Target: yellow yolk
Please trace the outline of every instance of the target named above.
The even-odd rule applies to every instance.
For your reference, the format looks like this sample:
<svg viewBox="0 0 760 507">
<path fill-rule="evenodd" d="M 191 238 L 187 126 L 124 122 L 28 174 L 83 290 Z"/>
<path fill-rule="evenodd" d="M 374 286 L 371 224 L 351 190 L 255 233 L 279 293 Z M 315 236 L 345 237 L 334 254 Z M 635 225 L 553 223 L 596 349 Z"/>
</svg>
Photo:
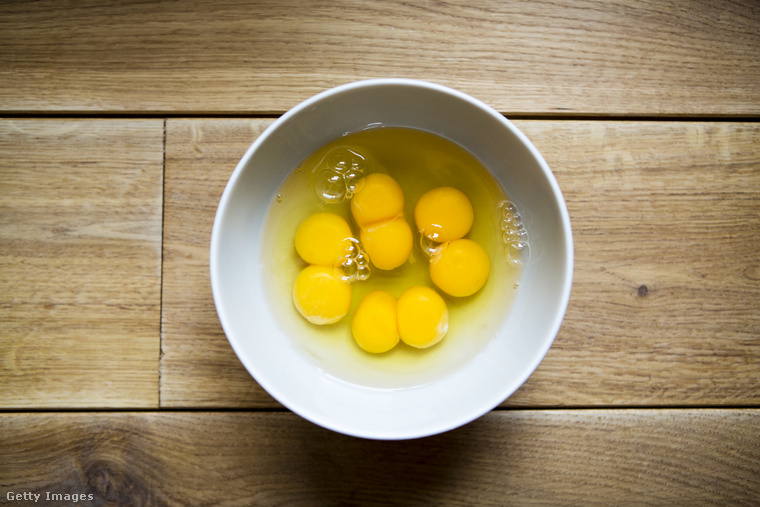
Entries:
<svg viewBox="0 0 760 507">
<path fill-rule="evenodd" d="M 398 218 L 367 228 L 360 229 L 360 239 L 363 246 L 374 266 L 383 270 L 391 270 L 400 266 L 410 258 L 413 245 L 413 236 L 411 228 L 403 218 Z"/>
<path fill-rule="evenodd" d="M 351 210 L 355 221 L 360 228 L 368 227 L 376 223 L 392 219 L 403 214 L 404 200 L 402 188 L 395 179 L 385 173 L 372 173 L 365 177 L 361 190 L 354 195 L 351 201 Z"/>
<path fill-rule="evenodd" d="M 468 239 L 459 239 L 450 242 L 439 255 L 431 259 L 429 270 L 432 281 L 443 291 L 451 296 L 460 297 L 470 296 L 480 290 L 488 279 L 490 268 L 490 263 L 487 253 L 478 243 Z"/>
<path fill-rule="evenodd" d="M 350 244 L 348 238 L 352 238 L 352 232 L 347 222 L 340 216 L 332 213 L 322 212 L 313 215 L 302 222 L 295 233 L 295 247 L 300 257 L 305 261 L 310 264 L 332 267 L 338 259 L 344 255 L 346 248 Z"/>
<path fill-rule="evenodd" d="M 319 325 L 331 324 L 340 321 L 346 314 L 350 308 L 352 290 L 350 285 L 342 281 L 335 276 L 333 266 L 315 266 L 311 265 L 303 269 L 297 277 L 293 289 L 293 301 L 299 313 L 311 323 Z"/>
<path fill-rule="evenodd" d="M 351 208 L 353 217 L 360 229 L 360 239 L 365 250 L 374 266 L 383 270 L 392 270 L 402 265 L 409 259 L 412 250 L 413 236 L 411 228 L 403 217 L 404 200 L 403 191 L 395 179 L 383 173 L 373 173 L 364 178 L 363 188 L 352 197 Z"/>
<path fill-rule="evenodd" d="M 375 291 L 366 295 L 359 304 L 354 315 L 351 328 L 355 340 L 361 348 L 370 353 L 381 353 L 386 352 L 396 346 L 399 341 L 399 336 L 397 324 L 397 301 L 392 295 L 384 291 Z"/>
<path fill-rule="evenodd" d="M 450 187 L 437 187 L 422 195 L 415 206 L 414 215 L 417 228 L 422 234 L 434 241 L 441 243 L 462 238 L 469 232 L 473 222 L 474 214 L 472 205 L 468 197 L 460 190 Z"/>
<path fill-rule="evenodd" d="M 445 301 L 436 291 L 428 287 L 416 286 L 405 291 L 399 298 L 397 304 L 397 311 L 398 331 L 401 340 L 408 345 L 418 348 L 427 348 L 439 342 L 444 336 L 448 329 L 448 311 Z"/>
</svg>

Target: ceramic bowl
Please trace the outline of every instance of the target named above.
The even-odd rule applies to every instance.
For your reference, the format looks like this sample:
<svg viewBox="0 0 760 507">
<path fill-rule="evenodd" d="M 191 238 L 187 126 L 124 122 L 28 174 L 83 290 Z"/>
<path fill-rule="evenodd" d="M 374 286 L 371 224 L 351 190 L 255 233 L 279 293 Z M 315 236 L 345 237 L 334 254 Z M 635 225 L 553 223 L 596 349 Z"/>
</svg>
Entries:
<svg viewBox="0 0 760 507">
<path fill-rule="evenodd" d="M 210 275 L 213 295 L 219 319 L 232 348 L 255 380 L 280 403 L 309 421 L 338 432 L 359 437 L 390 440 L 423 437 L 456 428 L 486 414 L 515 392 L 539 365 L 558 333 L 570 296 L 573 267 L 573 246 L 570 222 L 564 199 L 549 166 L 531 142 L 510 121 L 486 104 L 459 91 L 432 83 L 403 79 L 379 79 L 351 83 L 333 88 L 306 100 L 280 117 L 252 144 L 233 171 L 218 206 L 210 244 Z M 498 331 L 476 355 L 454 370 L 420 385 L 403 388 L 383 389 L 342 380 L 324 371 L 284 329 L 268 307 L 268 287 L 263 283 L 262 230 L 267 211 L 284 180 L 307 156 L 331 140 L 374 125 L 404 127 L 425 130 L 453 141 L 478 158 L 500 183 L 526 220 L 530 249 L 514 303 Z"/>
</svg>

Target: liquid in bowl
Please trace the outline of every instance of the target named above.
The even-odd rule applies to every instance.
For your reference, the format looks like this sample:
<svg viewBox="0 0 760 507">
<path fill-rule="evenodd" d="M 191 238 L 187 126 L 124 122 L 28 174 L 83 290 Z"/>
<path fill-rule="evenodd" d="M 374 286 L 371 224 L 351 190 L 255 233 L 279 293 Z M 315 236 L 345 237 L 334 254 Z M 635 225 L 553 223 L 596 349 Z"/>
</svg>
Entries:
<svg viewBox="0 0 760 507">
<path fill-rule="evenodd" d="M 454 143 L 434 134 L 409 128 L 379 127 L 348 134 L 325 145 L 313 153 L 291 172 L 272 198 L 266 215 L 260 247 L 262 278 L 269 294 L 269 312 L 286 335 L 295 341 L 300 351 L 325 374 L 345 382 L 375 389 L 399 389 L 423 385 L 455 370 L 481 352 L 506 320 L 517 293 L 529 243 L 518 212 L 499 183 L 474 155 Z M 390 272 L 372 268 L 368 279 L 353 281 L 352 303 L 346 318 L 335 324 L 316 326 L 306 321 L 294 308 L 292 294 L 294 280 L 305 264 L 296 253 L 293 241 L 295 232 L 301 222 L 315 213 L 326 211 L 340 215 L 347 220 L 358 238 L 358 230 L 350 212 L 350 198 L 362 176 L 373 172 L 386 173 L 396 179 L 404 191 L 404 216 L 414 230 L 414 205 L 424 193 L 435 187 L 448 186 L 459 189 L 469 197 L 474 210 L 473 226 L 466 237 L 480 244 L 487 251 L 491 268 L 487 283 L 476 294 L 462 298 L 451 297 L 439 290 L 449 308 L 449 328 L 444 340 L 427 349 L 417 349 L 401 344 L 382 354 L 369 354 L 358 347 L 351 334 L 351 320 L 358 304 L 367 293 L 383 289 L 398 298 L 409 287 L 420 285 L 436 288 L 429 276 L 427 246 L 418 231 L 414 231 L 414 247 L 408 262 Z M 365 160 L 362 173 L 344 177 L 345 189 L 341 197 L 341 181 L 325 173 L 326 160 L 340 150 L 347 150 Z"/>
</svg>

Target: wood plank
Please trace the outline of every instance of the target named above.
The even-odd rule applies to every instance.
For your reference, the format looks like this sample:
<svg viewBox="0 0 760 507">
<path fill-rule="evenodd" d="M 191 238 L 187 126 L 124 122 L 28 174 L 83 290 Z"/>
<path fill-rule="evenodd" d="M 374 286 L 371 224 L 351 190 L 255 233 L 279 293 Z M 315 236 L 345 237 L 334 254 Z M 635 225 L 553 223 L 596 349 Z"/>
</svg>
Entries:
<svg viewBox="0 0 760 507">
<path fill-rule="evenodd" d="M 166 138 L 165 198 L 164 221 L 161 379 L 161 407 L 204 406 L 209 407 L 241 406 L 252 407 L 277 405 L 275 401 L 253 381 L 233 352 L 218 320 L 212 296 L 209 275 L 209 244 L 216 208 L 229 176 L 248 147 L 272 121 L 265 120 L 167 120 Z"/>
<path fill-rule="evenodd" d="M 515 406 L 759 405 L 757 380 L 760 376 L 760 195 L 760 126 L 754 123 L 520 121 L 515 123 L 532 139 L 552 167 L 568 202 L 575 238 L 576 257 L 574 287 L 566 319 L 552 349 L 531 379 L 504 404 Z M 268 123 L 263 120 L 168 120 L 167 139 L 163 357 L 161 365 L 161 406 L 234 407 L 277 406 L 247 375 L 227 343 L 216 318 L 208 280 L 208 243 L 215 209 L 227 178 L 257 133 Z"/>
<path fill-rule="evenodd" d="M 431 80 L 463 90 L 509 114 L 680 115 L 760 115 L 760 8 L 755 0 L 738 0 L 733 2 L 622 0 L 552 0 L 509 2 L 482 0 L 463 2 L 383 2 L 344 0 L 339 2 L 203 1 L 86 2 L 68 3 L 48 0 L 33 2 L 1 2 L 0 11 L 0 112 L 77 112 L 280 113 L 317 92 L 339 84 L 367 78 L 404 77 Z"/>
<path fill-rule="evenodd" d="M 522 504 L 526 503 L 588 505 L 717 503 L 754 504 L 760 501 L 760 411 L 756 410 L 558 410 L 493 412 L 464 427 L 440 435 L 411 441 L 373 441 L 344 436 L 322 429 L 288 412 L 262 413 L 231 412 L 73 413 L 0 414 L 1 483 L 6 492 L 46 494 L 93 494 L 89 505 L 448 505 L 453 506 Z"/>
<path fill-rule="evenodd" d="M 163 125 L 161 120 L 0 120 L 0 387 L 0 408 L 105 407 L 157 407 L 159 354 Z"/>
<path fill-rule="evenodd" d="M 760 185 L 760 126 L 751 123 L 517 122 L 548 160 L 566 197 L 573 227 L 576 258 L 573 292 L 562 330 L 544 362 L 526 385 L 509 401 L 513 404 L 588 405 L 758 405 L 760 398 L 756 381 L 760 376 Z"/>
</svg>

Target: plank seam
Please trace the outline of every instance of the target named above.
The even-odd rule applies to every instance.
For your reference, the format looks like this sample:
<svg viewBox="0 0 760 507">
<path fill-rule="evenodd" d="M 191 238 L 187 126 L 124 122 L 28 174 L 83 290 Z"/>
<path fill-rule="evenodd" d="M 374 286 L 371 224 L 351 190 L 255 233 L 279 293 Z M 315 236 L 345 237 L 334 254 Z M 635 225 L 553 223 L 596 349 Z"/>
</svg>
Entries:
<svg viewBox="0 0 760 507">
<path fill-rule="evenodd" d="M 681 115 L 646 115 L 642 114 L 628 115 L 621 114 L 615 115 L 606 115 L 575 113 L 564 114 L 542 113 L 519 113 L 513 114 L 501 111 L 500 114 L 511 120 L 575 121 L 581 121 L 660 122 L 721 122 L 738 123 L 747 122 L 751 123 L 760 122 L 760 115 L 701 115 L 697 116 Z M 61 112 L 55 113 L 36 112 L 32 113 L 16 113 L 0 111 L 0 118 L 7 119 L 143 119 L 161 119 L 165 121 L 171 119 L 277 119 L 285 112 L 273 113 L 177 113 L 155 112 L 117 113 Z"/>
<path fill-rule="evenodd" d="M 163 300 L 164 290 L 164 249 L 165 227 L 166 183 L 166 157 L 167 119 L 163 117 L 162 161 L 161 224 L 160 263 L 160 285 L 159 306 L 160 310 L 159 315 L 159 350 L 158 363 L 157 408 L 161 409 L 162 402 L 161 398 L 162 390 L 162 373 L 163 351 L 163 334 L 164 312 Z"/>
<path fill-rule="evenodd" d="M 252 413 L 291 413 L 289 409 L 282 407 L 239 408 L 233 407 L 159 407 L 159 409 L 141 407 L 133 408 L 115 408 L 111 407 L 97 408 L 32 408 L 26 407 L 15 409 L 11 408 L 0 410 L 0 415 L 7 414 L 42 413 L 165 413 L 173 412 L 184 413 L 225 413 L 229 412 Z M 606 406 L 566 406 L 546 407 L 497 407 L 489 412 L 540 412 L 573 411 L 581 412 L 588 411 L 653 411 L 670 410 L 695 412 L 713 410 L 760 410 L 760 405 L 706 405 L 702 406 L 674 405 Z"/>
</svg>

